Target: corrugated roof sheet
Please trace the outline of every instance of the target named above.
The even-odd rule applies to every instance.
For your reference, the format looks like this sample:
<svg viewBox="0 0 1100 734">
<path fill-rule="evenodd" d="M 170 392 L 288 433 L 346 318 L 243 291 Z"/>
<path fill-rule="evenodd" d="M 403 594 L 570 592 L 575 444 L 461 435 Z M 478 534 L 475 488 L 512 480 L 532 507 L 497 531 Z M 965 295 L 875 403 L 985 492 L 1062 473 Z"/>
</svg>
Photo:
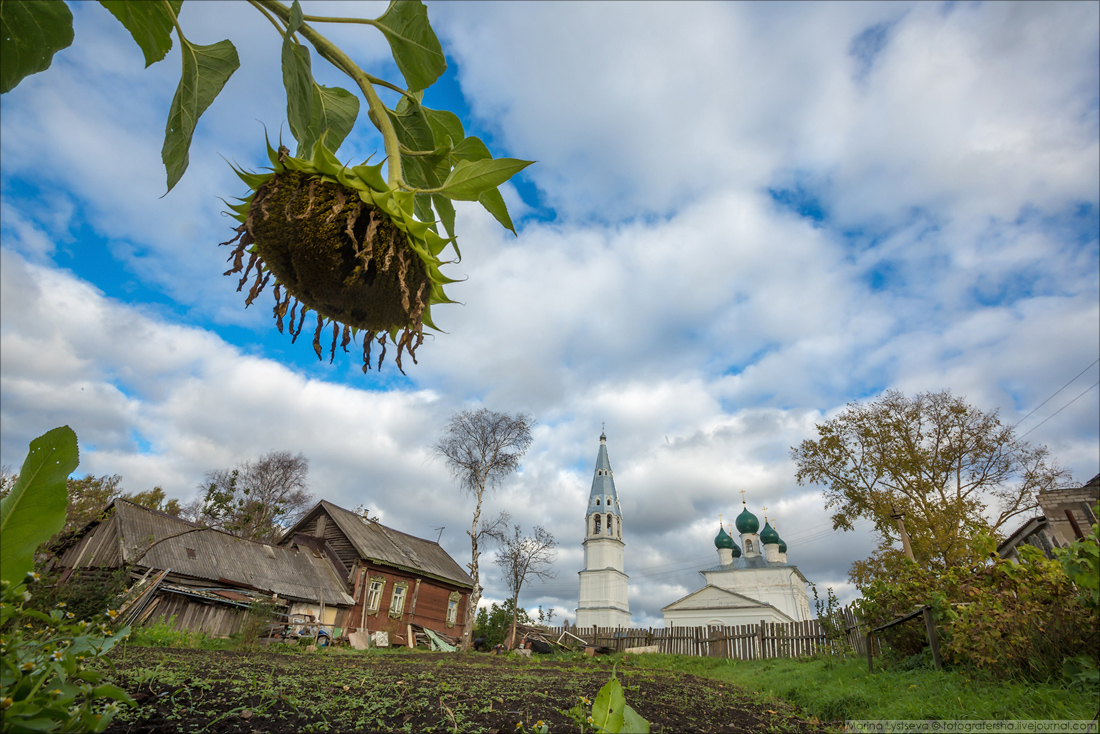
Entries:
<svg viewBox="0 0 1100 734">
<path fill-rule="evenodd" d="M 413 536 L 387 527 L 376 522 L 366 522 L 356 514 L 326 501 L 322 501 L 285 535 L 283 540 L 291 538 L 298 527 L 307 523 L 320 510 L 324 510 L 356 548 L 362 558 L 414 572 L 429 575 L 465 588 L 472 588 L 473 580 L 462 568 L 438 543 Z"/>
<path fill-rule="evenodd" d="M 326 604 L 353 605 L 355 600 L 347 594 L 344 582 L 338 578 L 329 561 L 309 551 L 269 545 L 242 539 L 221 531 L 201 527 L 177 518 L 121 500 L 115 500 L 115 512 L 122 536 L 123 554 L 126 563 L 161 569 L 171 569 L 173 573 L 214 581 L 225 580 L 230 583 L 253 587 L 289 598 L 313 601 L 323 598 Z"/>
</svg>

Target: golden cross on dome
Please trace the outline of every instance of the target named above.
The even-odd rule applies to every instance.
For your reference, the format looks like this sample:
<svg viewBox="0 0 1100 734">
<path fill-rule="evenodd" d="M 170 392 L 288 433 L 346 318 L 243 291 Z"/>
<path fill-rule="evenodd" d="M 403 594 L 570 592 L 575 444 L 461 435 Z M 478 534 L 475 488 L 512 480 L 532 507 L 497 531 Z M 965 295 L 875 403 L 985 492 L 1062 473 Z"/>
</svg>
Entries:
<svg viewBox="0 0 1100 734">
<path fill-rule="evenodd" d="M 762 508 L 765 516 L 765 520 L 767 524 L 767 515 L 766 515 L 768 507 L 767 509 L 766 506 Z"/>
<path fill-rule="evenodd" d="M 745 504 L 745 490 L 741 490 L 740 492 L 742 495 L 743 504 Z"/>
<path fill-rule="evenodd" d="M 723 527 L 722 522 L 722 513 L 718 513 L 718 515 L 720 522 L 720 529 Z"/>
</svg>

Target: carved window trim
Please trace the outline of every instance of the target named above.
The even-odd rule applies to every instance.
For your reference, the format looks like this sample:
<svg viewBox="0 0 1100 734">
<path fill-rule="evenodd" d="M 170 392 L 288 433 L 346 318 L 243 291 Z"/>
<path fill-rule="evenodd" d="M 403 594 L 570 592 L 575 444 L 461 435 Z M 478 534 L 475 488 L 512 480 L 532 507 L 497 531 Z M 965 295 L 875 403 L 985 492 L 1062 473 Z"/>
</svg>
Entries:
<svg viewBox="0 0 1100 734">
<path fill-rule="evenodd" d="M 386 578 L 383 576 L 371 576 L 368 581 L 366 602 L 368 615 L 377 614 L 380 608 L 381 599 L 386 585 Z"/>
<path fill-rule="evenodd" d="M 408 589 L 411 584 L 407 581 L 396 581 L 393 590 L 391 593 L 391 600 L 389 612 L 389 616 L 398 620 L 403 615 L 405 603 L 408 597 Z"/>
<path fill-rule="evenodd" d="M 448 600 L 448 605 L 445 624 L 446 627 L 452 628 L 456 625 L 459 603 L 461 599 L 461 593 L 456 591 L 450 594 Z"/>
</svg>

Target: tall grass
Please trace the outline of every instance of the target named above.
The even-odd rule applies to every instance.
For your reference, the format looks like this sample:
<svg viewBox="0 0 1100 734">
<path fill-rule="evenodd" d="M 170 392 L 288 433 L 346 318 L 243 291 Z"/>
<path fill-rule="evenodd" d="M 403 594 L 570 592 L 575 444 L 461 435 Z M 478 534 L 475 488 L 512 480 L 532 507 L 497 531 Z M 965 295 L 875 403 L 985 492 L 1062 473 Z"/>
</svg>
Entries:
<svg viewBox="0 0 1100 734">
<path fill-rule="evenodd" d="M 642 667 L 679 671 L 719 680 L 794 703 L 807 714 L 825 722 L 852 719 L 991 719 L 1012 720 L 1035 719 L 1092 719 L 1097 713 L 1100 702 L 1096 691 L 1084 692 L 1055 684 L 976 678 L 962 672 L 923 669 L 867 671 L 866 661 L 858 658 L 775 659 L 751 661 L 653 654 L 632 656 L 631 664 Z"/>
</svg>

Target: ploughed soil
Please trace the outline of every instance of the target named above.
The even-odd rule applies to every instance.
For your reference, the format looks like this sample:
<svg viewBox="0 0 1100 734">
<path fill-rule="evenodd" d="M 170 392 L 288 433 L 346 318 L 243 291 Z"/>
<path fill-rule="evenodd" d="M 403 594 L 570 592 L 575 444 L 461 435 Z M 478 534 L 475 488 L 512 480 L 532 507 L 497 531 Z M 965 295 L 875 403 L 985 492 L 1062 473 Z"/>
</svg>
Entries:
<svg viewBox="0 0 1100 734">
<path fill-rule="evenodd" d="M 592 700 L 611 676 L 613 660 L 628 704 L 651 723 L 652 732 L 825 732 L 823 725 L 803 719 L 791 706 L 733 686 L 690 675 L 649 669 L 631 669 L 629 657 L 560 660 L 477 654 L 422 654 L 372 651 L 352 653 L 335 650 L 296 654 L 126 647 L 112 653 L 116 679 L 138 702 L 137 708 L 124 708 L 106 731 L 113 733 L 208 732 L 258 733 L 263 732 L 473 732 L 489 734 L 536 731 L 542 722 L 554 734 L 578 731 L 577 723 L 561 712 L 574 707 L 582 696 Z"/>
</svg>

